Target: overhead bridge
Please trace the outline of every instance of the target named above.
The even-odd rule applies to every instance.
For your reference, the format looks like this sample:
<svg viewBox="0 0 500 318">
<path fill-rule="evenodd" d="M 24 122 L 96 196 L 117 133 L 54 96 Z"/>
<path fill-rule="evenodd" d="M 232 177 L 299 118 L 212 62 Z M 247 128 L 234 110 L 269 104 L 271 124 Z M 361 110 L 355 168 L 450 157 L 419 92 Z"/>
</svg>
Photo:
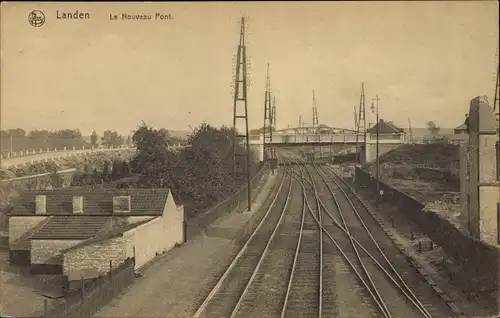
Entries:
<svg viewBox="0 0 500 318">
<path fill-rule="evenodd" d="M 354 145 L 358 142 L 364 143 L 364 135 L 358 135 L 355 131 L 346 129 L 334 128 L 323 129 L 312 127 L 303 127 L 299 128 L 290 128 L 273 132 L 272 141 L 266 141 L 266 144 L 281 146 L 308 146 L 342 144 L 349 144 Z M 264 134 L 250 135 L 250 144 L 263 144 L 264 140 Z"/>
<path fill-rule="evenodd" d="M 360 145 L 359 150 L 363 151 L 362 157 L 364 161 L 372 161 L 375 157 L 375 149 L 377 141 L 377 135 L 373 133 L 367 133 L 365 138 L 364 134 L 357 134 L 357 132 L 349 129 L 325 127 L 302 127 L 298 128 L 290 128 L 273 132 L 271 141 L 266 137 L 266 145 L 271 145 L 282 148 L 299 147 L 312 147 L 329 148 L 330 153 L 340 153 L 349 148 L 351 153 L 353 148 L 356 144 Z M 406 142 L 406 137 L 404 132 L 381 132 L 378 137 L 379 143 L 379 153 L 382 154 L 393 149 Z M 250 135 L 249 140 L 250 146 L 259 152 L 261 159 L 263 159 L 264 147 L 264 134 L 258 134 Z"/>
</svg>

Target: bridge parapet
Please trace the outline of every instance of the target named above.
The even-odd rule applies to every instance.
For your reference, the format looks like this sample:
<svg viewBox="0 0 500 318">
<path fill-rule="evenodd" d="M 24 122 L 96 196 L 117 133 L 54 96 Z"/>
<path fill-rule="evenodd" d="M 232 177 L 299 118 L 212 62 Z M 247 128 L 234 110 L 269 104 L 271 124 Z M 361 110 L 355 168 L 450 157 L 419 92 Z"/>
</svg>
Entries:
<svg viewBox="0 0 500 318">
<path fill-rule="evenodd" d="M 291 144 L 298 143 L 296 144 L 313 143 L 336 144 L 354 143 L 358 142 L 363 143 L 364 141 L 364 135 L 356 135 L 356 133 L 345 133 L 323 134 L 311 134 L 313 133 L 305 134 L 281 133 L 273 134 L 272 140 L 272 144 Z M 250 144 L 263 144 L 264 139 L 262 135 L 254 135 L 250 137 Z"/>
</svg>

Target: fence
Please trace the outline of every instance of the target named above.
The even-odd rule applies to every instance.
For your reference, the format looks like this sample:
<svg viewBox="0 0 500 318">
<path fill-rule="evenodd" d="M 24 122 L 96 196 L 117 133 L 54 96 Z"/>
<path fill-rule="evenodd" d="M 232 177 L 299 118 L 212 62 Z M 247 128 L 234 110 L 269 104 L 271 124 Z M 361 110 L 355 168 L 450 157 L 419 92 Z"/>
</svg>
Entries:
<svg viewBox="0 0 500 318">
<path fill-rule="evenodd" d="M 17 151 L 11 152 L 0 152 L 0 158 L 4 160 L 8 160 L 10 158 L 24 157 L 42 154 L 53 153 L 59 153 L 75 151 L 99 151 L 112 150 L 129 149 L 133 149 L 126 146 L 113 147 L 113 146 L 109 147 L 99 146 L 100 147 L 88 146 L 83 145 L 78 147 L 74 146 L 70 147 L 50 148 L 29 149 L 25 149 Z"/>
<path fill-rule="evenodd" d="M 47 299 L 44 303 L 44 313 L 38 317 L 92 317 L 96 312 L 124 290 L 133 283 L 135 276 L 134 265 L 135 267 L 135 258 L 128 258 L 124 263 L 109 272 L 108 275 L 100 277 L 86 285 L 82 279 L 81 286 L 76 292 L 69 293 L 62 302 L 50 309 Z"/>
<path fill-rule="evenodd" d="M 498 272 L 499 264 L 499 252 L 498 247 L 489 245 L 463 233 L 447 220 L 443 218 L 437 213 L 424 209 L 424 204 L 406 194 L 391 187 L 380 181 L 380 189 L 384 191 L 384 202 L 396 207 L 400 213 L 412 221 L 433 241 L 442 248 L 449 257 L 460 267 L 461 271 L 452 277 L 454 283 L 470 296 L 475 297 L 485 297 L 497 302 L 499 278 Z M 376 189 L 376 179 L 360 168 L 356 168 L 356 183 L 374 190 Z"/>
<path fill-rule="evenodd" d="M 241 202 L 245 202 L 247 198 L 247 185 L 241 187 L 238 191 L 223 201 L 216 204 L 212 207 L 208 209 L 203 213 L 199 213 L 187 221 L 187 228 L 186 239 L 190 239 L 196 236 L 200 231 L 216 220 L 216 219 L 225 214 L 230 213 L 236 209 Z M 264 175 L 270 169 L 266 166 L 261 166 L 261 167 L 251 180 L 251 188 L 255 189 L 260 182 Z M 252 191 L 252 202 L 257 195 L 256 191 Z"/>
</svg>

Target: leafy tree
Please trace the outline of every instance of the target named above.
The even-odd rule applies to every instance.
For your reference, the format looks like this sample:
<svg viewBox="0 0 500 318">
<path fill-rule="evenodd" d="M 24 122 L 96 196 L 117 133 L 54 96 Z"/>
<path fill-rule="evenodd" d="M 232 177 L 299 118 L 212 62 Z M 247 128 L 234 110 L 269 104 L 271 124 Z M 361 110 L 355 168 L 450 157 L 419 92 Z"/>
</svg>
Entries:
<svg viewBox="0 0 500 318">
<path fill-rule="evenodd" d="M 109 166 L 108 162 L 104 162 L 103 170 L 101 175 L 102 177 L 102 181 L 108 181 L 110 176 L 109 167 Z"/>
<path fill-rule="evenodd" d="M 123 137 L 119 135 L 116 131 L 106 130 L 103 134 L 102 140 L 104 145 L 108 147 L 112 147 L 110 146 L 117 147 L 123 145 L 124 139 L 123 141 Z"/>
<path fill-rule="evenodd" d="M 50 182 L 51 186 L 55 189 L 61 188 L 63 185 L 63 180 L 61 176 L 55 171 L 54 170 L 50 176 Z"/>
<path fill-rule="evenodd" d="M 91 138 L 91 145 L 95 147 L 96 145 L 97 147 L 97 143 L 98 137 L 96 131 L 92 131 Z"/>
<path fill-rule="evenodd" d="M 437 124 L 433 121 L 429 121 L 428 123 L 427 121 L 427 127 L 430 133 L 434 135 L 437 134 L 439 134 L 440 130 L 440 127 L 436 125 Z"/>
<path fill-rule="evenodd" d="M 134 169 L 133 173 L 138 173 L 144 176 L 143 181 L 145 182 L 144 186 L 157 187 L 166 183 L 169 177 L 168 168 L 168 151 L 167 136 L 164 130 L 156 130 L 144 124 L 136 130 L 132 138 L 134 144 L 137 148 L 137 153 L 131 162 Z"/>
<path fill-rule="evenodd" d="M 123 166 L 118 161 L 114 161 L 112 165 L 111 179 L 113 180 L 117 180 L 123 177 L 122 174 L 121 167 Z"/>
<path fill-rule="evenodd" d="M 94 182 L 91 182 L 95 184 L 99 183 L 102 183 L 102 177 L 100 177 L 98 173 L 96 168 L 94 168 L 92 176 L 92 181 Z"/>
<path fill-rule="evenodd" d="M 130 168 L 128 162 L 125 160 L 124 160 L 121 165 L 121 176 L 122 178 L 130 176 Z"/>
</svg>

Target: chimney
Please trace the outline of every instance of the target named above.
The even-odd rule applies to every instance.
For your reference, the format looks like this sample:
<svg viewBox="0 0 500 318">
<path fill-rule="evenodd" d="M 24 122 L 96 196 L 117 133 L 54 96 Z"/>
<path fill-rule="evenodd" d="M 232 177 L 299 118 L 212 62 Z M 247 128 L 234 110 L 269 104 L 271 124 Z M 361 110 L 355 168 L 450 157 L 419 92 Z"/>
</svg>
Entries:
<svg viewBox="0 0 500 318">
<path fill-rule="evenodd" d="M 35 198 L 35 214 L 45 214 L 47 213 L 46 208 L 46 195 L 36 195 Z"/>
<path fill-rule="evenodd" d="M 119 212 L 126 213 L 130 212 L 131 208 L 131 197 L 129 196 L 113 196 L 113 212 Z"/>
<path fill-rule="evenodd" d="M 74 213 L 83 213 L 83 196 L 73 196 L 72 202 L 73 212 Z"/>
</svg>

